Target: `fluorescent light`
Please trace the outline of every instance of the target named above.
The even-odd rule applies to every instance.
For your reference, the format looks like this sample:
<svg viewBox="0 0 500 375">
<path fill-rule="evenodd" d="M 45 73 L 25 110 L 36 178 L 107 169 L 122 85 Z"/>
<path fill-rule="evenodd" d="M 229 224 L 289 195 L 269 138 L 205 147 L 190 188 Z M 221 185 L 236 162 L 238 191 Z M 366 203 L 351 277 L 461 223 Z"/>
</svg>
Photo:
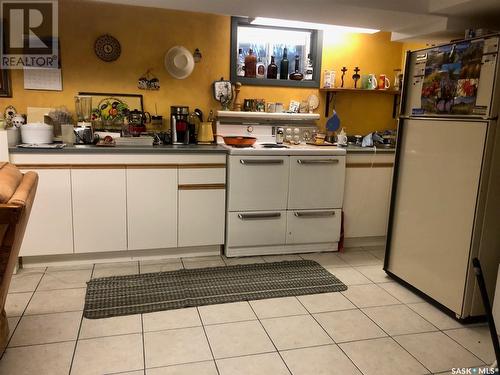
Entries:
<svg viewBox="0 0 500 375">
<path fill-rule="evenodd" d="M 273 44 L 278 40 L 282 43 L 288 45 L 307 45 L 310 41 L 310 33 L 306 31 L 279 29 L 275 30 L 263 27 L 250 27 L 240 26 L 238 30 L 238 44 L 245 43 L 253 44 L 256 40 Z"/>
<path fill-rule="evenodd" d="M 345 33 L 363 33 L 372 34 L 377 32 L 381 30 L 365 28 L 353 27 L 341 26 L 326 24 L 308 22 L 289 20 L 270 18 L 261 17 L 257 17 L 249 23 L 267 26 L 272 26 L 285 27 L 305 29 L 315 29 L 329 31 L 333 31 Z"/>
</svg>

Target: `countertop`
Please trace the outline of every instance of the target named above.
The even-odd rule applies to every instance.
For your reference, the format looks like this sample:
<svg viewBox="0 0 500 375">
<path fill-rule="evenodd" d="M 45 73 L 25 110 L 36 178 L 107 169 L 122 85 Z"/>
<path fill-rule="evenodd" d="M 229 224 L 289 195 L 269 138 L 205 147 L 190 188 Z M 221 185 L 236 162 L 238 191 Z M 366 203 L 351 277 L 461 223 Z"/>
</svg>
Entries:
<svg viewBox="0 0 500 375">
<path fill-rule="evenodd" d="M 100 153 L 107 154 L 137 154 L 160 153 L 221 153 L 225 154 L 227 151 L 224 147 L 217 145 L 200 145 L 192 144 L 190 145 L 170 145 L 150 146 L 146 145 L 142 146 L 126 146 L 122 145 L 113 147 L 100 147 L 92 145 L 81 145 L 67 146 L 61 149 L 20 148 L 16 147 L 9 147 L 9 153 L 31 153 L 70 154 L 96 154 Z"/>
<path fill-rule="evenodd" d="M 137 154 L 160 153 L 220 153 L 224 154 L 228 152 L 225 147 L 218 145 L 200 145 L 193 144 L 189 145 L 184 145 L 136 146 L 124 146 L 122 145 L 114 147 L 99 147 L 91 145 L 78 145 L 70 146 L 60 149 L 41 149 L 27 148 L 9 147 L 9 153 L 13 154 L 17 153 L 38 154 L 42 153 L 57 154 Z M 395 153 L 395 148 L 363 147 L 353 145 L 349 145 L 346 149 L 347 153 L 360 154 Z"/>
</svg>

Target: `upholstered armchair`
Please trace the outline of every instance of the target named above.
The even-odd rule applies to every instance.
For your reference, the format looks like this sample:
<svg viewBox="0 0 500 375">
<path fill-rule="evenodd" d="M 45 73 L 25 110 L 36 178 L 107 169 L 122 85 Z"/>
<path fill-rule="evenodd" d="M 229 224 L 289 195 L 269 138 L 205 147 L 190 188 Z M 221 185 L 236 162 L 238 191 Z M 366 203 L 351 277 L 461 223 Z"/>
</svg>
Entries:
<svg viewBox="0 0 500 375">
<path fill-rule="evenodd" d="M 0 162 L 0 311 L 0 353 L 6 346 L 9 333 L 9 329 L 5 309 L 5 303 L 13 272 L 16 265 L 25 230 L 33 202 L 38 182 L 38 176 L 35 172 L 22 173 L 13 165 L 9 163 Z"/>
</svg>

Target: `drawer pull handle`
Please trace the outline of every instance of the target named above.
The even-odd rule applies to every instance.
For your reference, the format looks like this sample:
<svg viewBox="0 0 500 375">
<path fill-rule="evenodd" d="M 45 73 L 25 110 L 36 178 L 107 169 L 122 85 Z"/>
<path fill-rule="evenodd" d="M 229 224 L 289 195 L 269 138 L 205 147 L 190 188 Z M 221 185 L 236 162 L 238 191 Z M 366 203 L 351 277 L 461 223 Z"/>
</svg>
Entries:
<svg viewBox="0 0 500 375">
<path fill-rule="evenodd" d="M 279 159 L 262 159 L 258 160 L 246 159 L 240 159 L 240 163 L 243 165 L 270 165 L 283 164 L 285 160 Z"/>
<path fill-rule="evenodd" d="M 275 213 L 268 213 L 248 214 L 238 214 L 238 218 L 242 220 L 255 220 L 266 219 L 279 218 L 281 217 L 281 213 L 277 212 Z"/>
<path fill-rule="evenodd" d="M 307 218 L 315 218 L 326 217 L 335 216 L 335 211 L 314 211 L 312 212 L 294 212 L 294 216 L 298 217 Z"/>
<path fill-rule="evenodd" d="M 297 163 L 302 165 L 313 164 L 338 164 L 340 160 L 336 159 L 299 159 L 298 158 Z"/>
</svg>

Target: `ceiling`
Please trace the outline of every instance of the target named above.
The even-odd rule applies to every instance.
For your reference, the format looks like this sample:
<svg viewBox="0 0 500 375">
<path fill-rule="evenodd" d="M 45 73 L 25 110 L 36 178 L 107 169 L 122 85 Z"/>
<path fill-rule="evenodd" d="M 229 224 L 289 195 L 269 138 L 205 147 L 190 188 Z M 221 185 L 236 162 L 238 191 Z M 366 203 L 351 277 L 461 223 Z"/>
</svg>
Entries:
<svg viewBox="0 0 500 375">
<path fill-rule="evenodd" d="M 479 28 L 500 29 L 500 0 L 271 0 L 108 0 L 92 0 L 102 2 L 201 12 L 239 16 L 276 18 L 337 25 L 369 28 L 392 32 L 392 39 L 399 41 L 411 40 L 428 41 L 440 41 L 463 36 L 466 28 Z"/>
</svg>

